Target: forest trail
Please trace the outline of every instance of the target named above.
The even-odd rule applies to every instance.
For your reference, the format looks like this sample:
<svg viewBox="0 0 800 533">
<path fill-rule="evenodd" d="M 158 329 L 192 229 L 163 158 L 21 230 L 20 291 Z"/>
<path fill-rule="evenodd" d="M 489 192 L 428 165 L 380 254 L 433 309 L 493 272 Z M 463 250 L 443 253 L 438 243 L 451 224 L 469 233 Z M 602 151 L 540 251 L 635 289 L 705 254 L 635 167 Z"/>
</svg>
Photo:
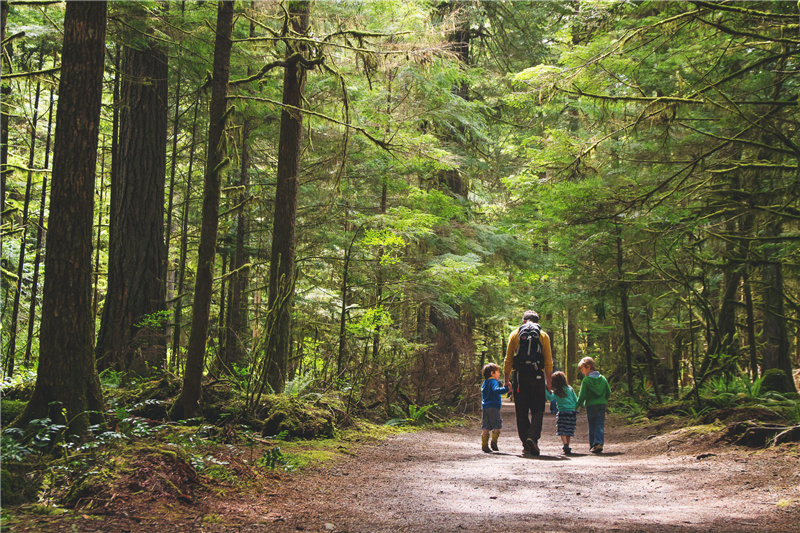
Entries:
<svg viewBox="0 0 800 533">
<path fill-rule="evenodd" d="M 504 429 L 500 439 L 500 453 L 482 454 L 478 426 L 405 434 L 360 450 L 357 457 L 280 484 L 284 488 L 258 502 L 260 525 L 243 525 L 239 531 L 437 532 L 474 531 L 511 532 L 532 531 L 732 531 L 796 532 L 800 527 L 800 461 L 768 451 L 757 452 L 736 448 L 715 448 L 710 442 L 691 445 L 679 433 L 647 438 L 611 416 L 607 422 L 606 453 L 598 456 L 588 453 L 585 417 L 581 412 L 571 457 L 562 456 L 560 439 L 555 434 L 555 415 L 545 414 L 540 458 L 523 457 L 514 422 L 513 404 L 503 404 Z M 204 531 L 228 531 L 223 527 Z"/>
</svg>

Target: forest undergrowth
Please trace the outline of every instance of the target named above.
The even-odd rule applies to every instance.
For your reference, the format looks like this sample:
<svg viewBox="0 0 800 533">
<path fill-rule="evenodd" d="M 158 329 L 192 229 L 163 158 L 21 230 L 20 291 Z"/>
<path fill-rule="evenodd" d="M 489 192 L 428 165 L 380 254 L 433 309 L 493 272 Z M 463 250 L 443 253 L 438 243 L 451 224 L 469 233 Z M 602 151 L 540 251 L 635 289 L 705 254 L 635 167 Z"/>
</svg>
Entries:
<svg viewBox="0 0 800 533">
<path fill-rule="evenodd" d="M 64 427 L 45 419 L 33 421 L 25 430 L 3 429 L 2 437 L 3 525 L 72 520 L 77 517 L 150 516 L 173 515 L 210 498 L 218 500 L 263 492 L 317 467 L 356 456 L 360 446 L 381 441 L 391 435 L 426 428 L 470 425 L 476 418 L 476 412 L 456 412 L 433 405 L 385 410 L 348 409 L 341 395 L 292 386 L 283 394 L 265 396 L 258 408 L 247 412 L 241 390 L 228 380 L 206 381 L 203 416 L 177 423 L 168 421 L 169 404 L 181 385 L 173 375 L 165 373 L 159 377 L 123 386 L 107 374 L 104 381 L 109 406 L 106 427 L 93 427 L 92 435 L 76 441 L 65 438 Z M 770 449 L 773 453 L 797 456 L 800 437 L 800 407 L 796 395 L 768 391 L 763 378 L 751 384 L 747 379 L 709 380 L 697 397 L 654 404 L 617 393 L 610 410 L 626 421 L 634 440 L 665 438 L 700 456 L 727 448 Z M 4 389 L 3 420 L 7 423 L 23 409 L 29 385 Z M 203 518 L 214 522 L 214 512 Z"/>
</svg>

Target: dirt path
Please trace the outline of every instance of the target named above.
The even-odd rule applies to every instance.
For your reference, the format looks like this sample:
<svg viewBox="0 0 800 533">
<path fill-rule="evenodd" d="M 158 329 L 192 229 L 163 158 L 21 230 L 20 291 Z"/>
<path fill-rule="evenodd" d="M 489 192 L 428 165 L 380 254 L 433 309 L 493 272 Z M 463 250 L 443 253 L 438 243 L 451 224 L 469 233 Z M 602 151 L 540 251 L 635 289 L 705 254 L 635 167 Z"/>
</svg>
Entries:
<svg viewBox="0 0 800 533">
<path fill-rule="evenodd" d="M 757 451 L 739 447 L 716 445 L 717 434 L 691 435 L 688 430 L 660 431 L 658 436 L 641 427 L 630 427 L 612 416 L 607 421 L 605 454 L 599 456 L 588 454 L 585 415 L 579 416 L 578 431 L 573 443 L 574 456 L 563 457 L 553 415 L 545 414 L 540 458 L 523 457 L 514 422 L 513 405 L 503 405 L 504 430 L 500 440 L 500 453 L 481 453 L 479 426 L 403 434 L 378 444 L 358 447 L 354 456 L 319 469 L 265 479 L 260 492 L 243 494 L 231 485 L 211 483 L 184 502 L 119 495 L 129 502 L 106 514 L 85 515 L 80 512 L 59 517 L 30 517 L 10 525 L 10 530 L 25 532 L 229 533 L 344 532 L 356 533 L 435 532 L 558 532 L 581 531 L 662 532 L 800 532 L 800 445 Z"/>
<path fill-rule="evenodd" d="M 503 405 L 504 431 L 500 441 L 500 453 L 485 454 L 480 451 L 479 432 L 475 427 L 407 434 L 362 451 L 347 462 L 284 482 L 280 491 L 264 497 L 249 520 L 240 516 L 238 531 L 441 532 L 468 531 L 520 532 L 525 531 L 751 531 L 800 532 L 800 463 L 796 456 L 789 458 L 770 452 L 757 453 L 743 449 L 721 448 L 706 457 L 691 446 L 708 452 L 708 443 L 690 443 L 678 433 L 648 439 L 612 419 L 607 430 L 606 453 L 599 457 L 588 453 L 584 419 L 580 419 L 573 449 L 578 454 L 568 457 L 561 455 L 559 438 L 555 436 L 555 416 L 546 413 L 540 458 L 523 457 L 514 425 L 513 405 Z M 205 531 L 231 531 L 227 526 Z"/>
</svg>

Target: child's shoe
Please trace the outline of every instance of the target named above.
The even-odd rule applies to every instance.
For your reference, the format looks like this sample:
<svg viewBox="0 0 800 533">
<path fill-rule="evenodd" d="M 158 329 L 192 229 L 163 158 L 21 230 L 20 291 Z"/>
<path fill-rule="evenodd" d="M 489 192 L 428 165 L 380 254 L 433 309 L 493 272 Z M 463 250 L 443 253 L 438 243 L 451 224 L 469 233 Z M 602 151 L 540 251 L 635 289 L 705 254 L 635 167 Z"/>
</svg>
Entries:
<svg viewBox="0 0 800 533">
<path fill-rule="evenodd" d="M 490 447 L 488 445 L 484 444 L 483 446 L 482 444 L 482 451 L 486 453 L 492 453 L 492 451 Z"/>
<path fill-rule="evenodd" d="M 492 450 L 496 452 L 499 451 L 497 441 L 492 441 L 490 445 Z"/>
<path fill-rule="evenodd" d="M 567 455 L 571 454 L 571 449 L 569 445 L 568 444 L 564 444 L 563 447 L 563 452 L 566 456 Z"/>
<path fill-rule="evenodd" d="M 591 453 L 599 454 L 603 452 L 603 445 L 599 444 L 595 444 L 591 449 Z"/>
</svg>

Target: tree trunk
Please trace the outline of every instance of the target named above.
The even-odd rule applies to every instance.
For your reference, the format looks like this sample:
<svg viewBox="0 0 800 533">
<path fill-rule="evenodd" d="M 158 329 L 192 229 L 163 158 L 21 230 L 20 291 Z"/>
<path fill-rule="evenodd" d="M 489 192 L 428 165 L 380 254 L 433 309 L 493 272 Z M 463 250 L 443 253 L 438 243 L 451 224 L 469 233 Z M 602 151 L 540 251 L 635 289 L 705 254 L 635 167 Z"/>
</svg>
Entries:
<svg viewBox="0 0 800 533">
<path fill-rule="evenodd" d="M 170 261 L 170 247 L 173 230 L 173 215 L 175 192 L 175 181 L 177 170 L 178 148 L 178 141 L 180 129 L 180 107 L 182 72 L 183 63 L 179 60 L 177 69 L 172 127 L 172 133 L 171 154 L 169 183 L 167 193 L 167 202 L 165 232 L 164 259 L 164 270 L 166 274 L 165 285 L 165 302 L 173 302 L 175 290 L 175 267 Z M 168 340 L 172 337 L 172 325 L 167 325 L 165 329 L 165 335 Z M 185 0 L 181 4 L 181 15 L 185 14 Z M 173 310 L 173 304 L 169 303 L 166 308 Z"/>
<path fill-rule="evenodd" d="M 147 375 L 150 368 L 162 366 L 165 361 L 166 351 L 163 324 L 152 320 L 142 325 L 151 315 L 165 309 L 164 193 L 166 161 L 167 106 L 167 56 L 153 44 L 149 49 L 139 50 L 128 47 L 123 48 L 120 117 L 120 136 L 118 148 L 119 174 L 112 177 L 109 235 L 108 288 L 104 303 L 96 350 L 99 369 L 113 368 L 119 371 Z"/>
<path fill-rule="evenodd" d="M 44 218 L 48 189 L 48 181 L 47 173 L 43 173 L 43 180 L 40 198 L 36 243 L 36 253 L 34 259 L 34 269 L 32 281 L 29 313 L 28 330 L 26 345 L 26 349 L 23 361 L 23 366 L 28 367 L 32 358 L 32 342 L 34 331 L 39 281 L 39 276 L 44 235 Z M 53 115 L 54 103 L 54 92 L 51 88 L 50 95 L 50 99 L 48 111 L 48 124 L 45 145 L 43 170 L 49 169 L 49 158 L 52 136 Z"/>
<path fill-rule="evenodd" d="M 763 269 L 764 306 L 763 341 L 763 372 L 773 368 L 783 370 L 786 376 L 785 385 L 787 391 L 796 391 L 792 370 L 792 366 L 784 306 L 784 290 L 782 264 L 779 257 L 780 251 L 779 245 L 767 244 L 765 248 L 765 259 L 766 265 Z M 782 224 L 780 220 L 775 220 L 765 225 L 765 235 L 770 236 L 777 236 L 782 234 Z"/>
<path fill-rule="evenodd" d="M 94 325 L 91 320 L 92 272 L 92 252 L 94 189 L 102 88 L 107 2 L 67 2 L 65 11 L 62 59 L 54 153 L 49 227 L 46 247 L 40 351 L 36 384 L 31 399 L 16 424 L 20 426 L 35 418 L 50 417 L 53 421 L 67 425 L 68 434 L 84 434 L 92 421 L 102 421 L 103 400 L 93 352 Z"/>
<path fill-rule="evenodd" d="M 286 106 L 291 106 L 295 110 L 283 109 L 281 115 L 273 237 L 271 255 L 268 309 L 270 315 L 268 319 L 274 326 L 268 340 L 266 356 L 269 362 L 267 381 L 274 391 L 282 391 L 287 377 L 289 348 L 291 331 L 291 311 L 295 279 L 295 237 L 299 172 L 303 135 L 303 115 L 301 111 L 306 79 L 306 70 L 301 64 L 295 62 L 285 66 L 282 103 Z M 293 31 L 299 35 L 307 34 L 310 22 L 310 2 L 288 2 L 288 13 Z M 286 52 L 287 59 L 296 51 L 289 45 Z"/>
<path fill-rule="evenodd" d="M 32 120 L 31 121 L 31 136 L 28 161 L 28 169 L 22 216 L 22 233 L 20 244 L 17 268 L 17 280 L 8 335 L 8 352 L 6 368 L 6 376 L 12 376 L 16 357 L 16 340 L 19 327 L 19 318 L 20 300 L 24 278 L 24 269 L 26 250 L 26 243 L 28 235 L 30 199 L 32 191 L 33 171 L 35 160 L 35 151 L 37 136 L 36 130 L 38 121 L 38 109 L 41 90 L 41 82 L 37 80 L 35 91 Z M 39 70 L 43 65 L 43 57 L 40 51 Z M 28 316 L 28 320 L 32 321 L 32 316 Z"/>
<path fill-rule="evenodd" d="M 245 114 L 242 127 L 242 142 L 240 176 L 239 183 L 240 191 L 237 201 L 240 207 L 237 215 L 235 249 L 231 264 L 231 271 L 238 271 L 231 281 L 228 328 L 225 347 L 226 359 L 231 370 L 235 365 L 242 366 L 246 358 L 244 343 L 249 336 L 247 332 L 248 287 L 249 281 L 248 272 L 242 270 L 249 260 L 245 247 L 248 230 L 248 213 L 245 205 L 249 192 L 250 146 L 250 136 L 252 128 L 252 120 L 249 115 Z M 249 31 L 249 38 L 255 38 L 255 23 L 251 21 Z M 248 66 L 247 70 L 248 76 L 253 74 L 252 66 Z M 250 7 L 254 7 L 253 1 Z"/>
<path fill-rule="evenodd" d="M 218 222 L 221 180 L 223 169 L 229 163 L 224 135 L 225 124 L 227 119 L 227 99 L 232 43 L 233 12 L 234 2 L 222 0 L 218 4 L 211 101 L 209 114 L 208 155 L 205 171 L 201 231 L 192 315 L 192 321 L 183 386 L 179 399 L 173 405 L 172 418 L 192 418 L 200 405 L 201 386 L 210 313 Z"/>
<path fill-rule="evenodd" d="M 577 323 L 578 317 L 577 306 L 573 303 L 568 304 L 567 325 L 567 342 L 566 357 L 564 365 L 564 370 L 567 377 L 567 383 L 573 383 L 577 377 L 578 349 L 578 328 Z"/>
<path fill-rule="evenodd" d="M 196 142 L 194 142 L 196 130 L 198 112 L 200 107 L 199 98 L 196 103 L 192 125 L 192 141 L 190 150 L 185 192 L 183 202 L 180 252 L 178 266 L 178 296 L 176 300 L 173 319 L 172 344 L 172 368 L 178 368 L 180 356 L 182 327 L 182 316 L 188 247 L 188 223 L 191 201 L 191 190 L 194 158 Z"/>
<path fill-rule="evenodd" d="M 10 115 L 8 111 L 10 107 L 8 104 L 9 97 L 11 93 L 11 85 L 3 83 L 0 87 L 0 212 L 5 212 L 5 203 L 7 175 L 9 171 L 7 164 L 8 156 L 8 139 L 9 131 L 8 126 Z M 4 1 L 0 3 L 0 43 L 5 43 L 5 38 L 7 19 L 10 7 L 9 2 Z M 0 74 L 5 75 L 10 72 L 10 65 L 6 64 L 5 44 L 0 47 Z"/>
<path fill-rule="evenodd" d="M 621 228 L 617 222 L 616 226 L 617 269 L 618 267 L 620 297 L 623 331 L 623 342 L 626 360 L 626 374 L 628 390 L 628 394 L 633 395 L 633 370 L 630 338 L 630 334 L 627 317 L 629 316 L 627 286 L 624 277 Z"/>
</svg>

